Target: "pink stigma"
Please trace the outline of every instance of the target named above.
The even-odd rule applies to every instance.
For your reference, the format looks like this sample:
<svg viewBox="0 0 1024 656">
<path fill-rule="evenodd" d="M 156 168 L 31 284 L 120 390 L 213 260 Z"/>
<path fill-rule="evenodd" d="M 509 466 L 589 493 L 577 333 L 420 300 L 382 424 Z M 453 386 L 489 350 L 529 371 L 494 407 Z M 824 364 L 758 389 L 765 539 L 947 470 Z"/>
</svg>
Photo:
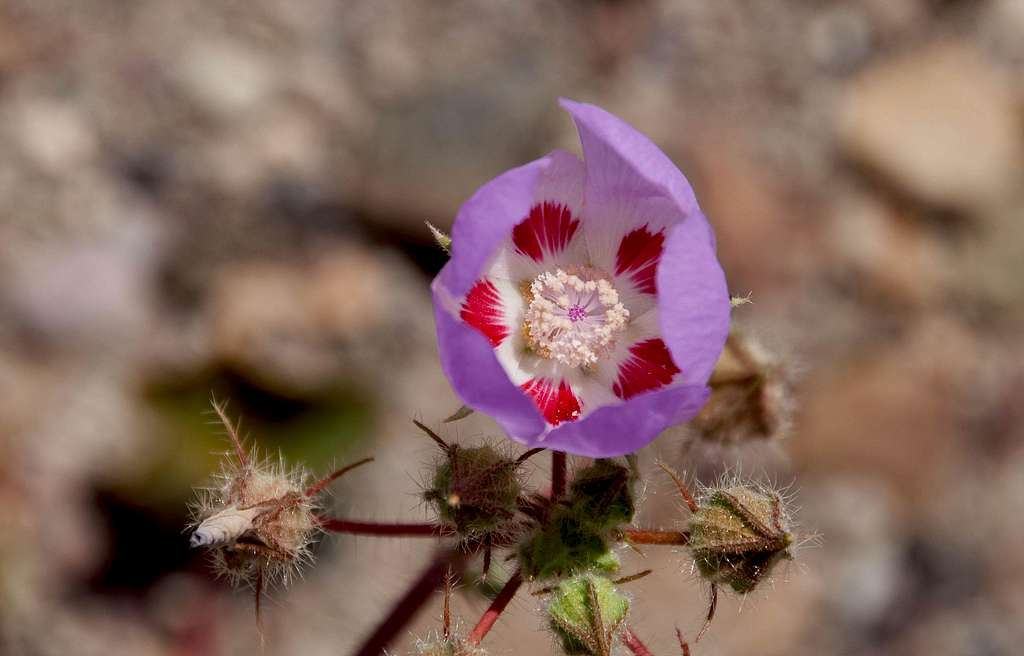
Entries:
<svg viewBox="0 0 1024 656">
<path fill-rule="evenodd" d="M 583 319 L 587 316 L 586 310 L 578 305 L 573 305 L 568 311 L 568 318 L 574 323 Z"/>
</svg>

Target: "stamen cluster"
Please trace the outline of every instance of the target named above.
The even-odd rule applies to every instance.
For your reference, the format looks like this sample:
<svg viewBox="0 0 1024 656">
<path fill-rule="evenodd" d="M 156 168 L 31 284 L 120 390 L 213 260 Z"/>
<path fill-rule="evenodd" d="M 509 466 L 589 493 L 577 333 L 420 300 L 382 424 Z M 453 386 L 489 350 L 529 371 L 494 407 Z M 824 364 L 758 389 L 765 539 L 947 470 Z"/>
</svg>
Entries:
<svg viewBox="0 0 1024 656">
<path fill-rule="evenodd" d="M 627 325 L 630 313 L 620 301 L 618 292 L 603 273 L 590 267 L 571 266 L 541 273 L 529 286 L 530 303 L 525 312 L 524 327 L 528 343 L 533 350 L 543 357 L 555 360 L 569 367 L 584 367 L 592 365 L 609 353 L 614 346 L 616 337 Z"/>
</svg>

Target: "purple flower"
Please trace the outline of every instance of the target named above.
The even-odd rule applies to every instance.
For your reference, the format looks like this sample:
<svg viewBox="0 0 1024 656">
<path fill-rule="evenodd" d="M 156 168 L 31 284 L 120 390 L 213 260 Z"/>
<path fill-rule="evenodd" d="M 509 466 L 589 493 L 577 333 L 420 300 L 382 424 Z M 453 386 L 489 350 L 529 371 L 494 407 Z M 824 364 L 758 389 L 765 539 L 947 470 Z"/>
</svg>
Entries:
<svg viewBox="0 0 1024 656">
<path fill-rule="evenodd" d="M 716 257 L 713 233 L 685 177 L 651 141 L 623 121 L 594 106 L 563 100 L 560 104 L 572 115 L 581 138 L 584 160 L 562 150 L 505 173 L 483 186 L 463 205 L 454 223 L 452 257 L 432 284 L 441 364 L 454 389 L 467 405 L 494 417 L 514 441 L 594 457 L 621 455 L 643 447 L 667 427 L 694 417 L 709 396 L 706 384 L 720 354 L 728 332 L 730 305 L 724 275 Z"/>
</svg>

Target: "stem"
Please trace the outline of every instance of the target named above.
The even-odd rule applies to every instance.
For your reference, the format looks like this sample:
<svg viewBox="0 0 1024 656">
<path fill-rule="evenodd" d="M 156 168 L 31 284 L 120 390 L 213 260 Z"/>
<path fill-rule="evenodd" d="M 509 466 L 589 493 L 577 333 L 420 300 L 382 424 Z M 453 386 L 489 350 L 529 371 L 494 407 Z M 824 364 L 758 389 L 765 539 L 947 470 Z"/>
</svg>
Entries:
<svg viewBox="0 0 1024 656">
<path fill-rule="evenodd" d="M 652 652 L 645 645 L 635 634 L 631 626 L 627 625 L 622 633 L 622 640 L 626 647 L 636 656 L 653 656 Z"/>
<path fill-rule="evenodd" d="M 514 596 L 523 582 L 521 570 L 517 569 L 499 592 L 467 638 L 469 644 L 475 646 L 480 644 Z"/>
<path fill-rule="evenodd" d="M 566 453 L 557 451 L 552 451 L 551 497 L 554 501 L 565 495 L 567 484 L 567 460 Z"/>
<path fill-rule="evenodd" d="M 326 531 L 356 535 L 372 536 L 413 537 L 448 536 L 454 533 L 447 527 L 429 523 L 384 523 L 355 521 L 333 518 L 320 518 L 320 526 Z"/>
<path fill-rule="evenodd" d="M 636 529 L 623 529 L 621 532 L 624 540 L 634 544 L 665 545 L 670 545 L 683 546 L 689 543 L 689 534 L 685 532 L 675 531 L 652 530 Z"/>
<path fill-rule="evenodd" d="M 458 569 L 463 565 L 466 555 L 456 546 L 438 552 L 437 556 L 412 584 L 374 631 L 364 642 L 356 653 L 357 656 L 378 656 L 412 619 L 438 588 L 444 585 L 449 568 Z"/>
</svg>

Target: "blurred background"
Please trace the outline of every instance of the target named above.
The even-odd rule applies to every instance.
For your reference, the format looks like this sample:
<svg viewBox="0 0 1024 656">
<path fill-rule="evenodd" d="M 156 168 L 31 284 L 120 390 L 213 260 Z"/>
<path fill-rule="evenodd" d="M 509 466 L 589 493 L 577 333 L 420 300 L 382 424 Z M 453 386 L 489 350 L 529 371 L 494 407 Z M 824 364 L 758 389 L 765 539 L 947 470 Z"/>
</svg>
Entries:
<svg viewBox="0 0 1024 656">
<path fill-rule="evenodd" d="M 558 147 L 579 148 L 558 96 L 598 103 L 648 133 L 686 172 L 714 226 L 731 290 L 755 301 L 736 310 L 736 323 L 773 353 L 793 410 L 788 428 L 746 444 L 710 444 L 685 430 L 670 431 L 641 454 L 648 480 L 642 525 L 672 527 L 685 519 L 654 457 L 707 480 L 729 466 L 794 485 L 797 520 L 817 541 L 746 599 L 723 598 L 714 627 L 694 653 L 712 655 L 1020 654 L 1024 633 L 1024 201 L 1024 3 L 1020 0 L 716 0 L 405 2 L 337 0 L 0 0 L 0 650 L 5 654 L 258 654 L 251 595 L 216 580 L 183 531 L 193 487 L 207 482 L 226 443 L 208 411 L 212 391 L 260 447 L 321 472 L 371 454 L 378 459 L 335 484 L 335 512 L 355 519 L 424 520 L 419 481 L 434 452 L 409 419 L 435 423 L 459 407 L 437 364 L 427 284 L 445 260 L 423 225 L 427 219 L 446 229 L 462 201 L 487 179 Z M 432 541 L 329 537 L 318 546 L 318 564 L 290 589 L 272 591 L 265 607 L 266 654 L 343 655 L 351 652 L 436 549 Z M 625 571 L 654 567 L 658 575 L 631 585 L 636 629 L 656 654 L 675 654 L 674 626 L 692 636 L 701 625 L 707 593 L 683 554 L 648 549 L 646 561 L 625 553 Z M 555 653 L 535 596 L 521 595 L 487 640 L 493 654 Z M 392 652 L 401 655 L 439 625 L 440 598 L 430 603 Z M 484 417 L 444 427 L 446 437 L 470 442 L 497 431 Z M 468 590 L 453 602 L 464 622 L 473 625 L 488 600 Z M 537 458 L 532 480 L 543 486 L 547 458 Z"/>
</svg>

